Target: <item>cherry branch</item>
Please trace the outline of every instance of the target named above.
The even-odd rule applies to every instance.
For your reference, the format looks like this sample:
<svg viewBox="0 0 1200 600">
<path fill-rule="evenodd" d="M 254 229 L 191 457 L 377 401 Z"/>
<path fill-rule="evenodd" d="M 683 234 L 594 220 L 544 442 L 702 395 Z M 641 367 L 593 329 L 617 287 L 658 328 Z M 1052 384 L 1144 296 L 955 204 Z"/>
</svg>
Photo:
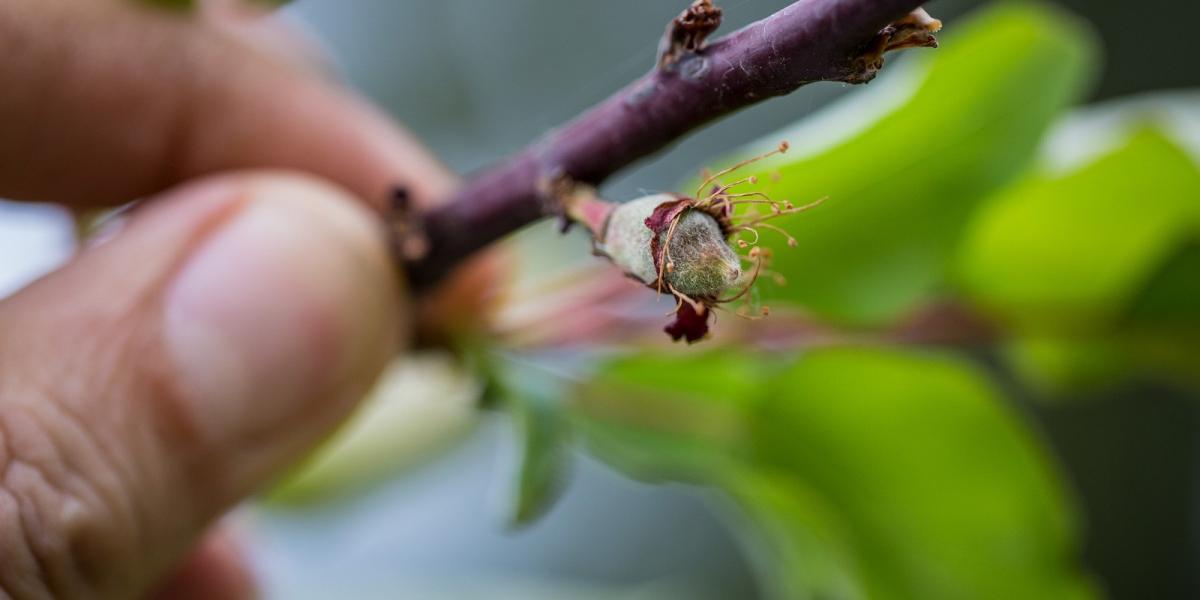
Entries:
<svg viewBox="0 0 1200 600">
<path fill-rule="evenodd" d="M 730 113 L 766 99 L 789 93 L 806 84 L 819 81 L 865 83 L 876 77 L 887 51 L 916 46 L 937 46 L 932 34 L 941 25 L 919 8 L 924 0 L 801 0 L 764 19 L 707 45 L 705 38 L 719 26 L 721 13 L 709 0 L 698 0 L 668 25 L 654 69 L 574 121 L 551 132 L 502 163 L 470 178 L 447 202 L 424 214 L 410 215 L 404 203 L 398 203 L 393 220 L 410 283 L 418 290 L 431 286 L 467 256 L 503 236 L 541 218 L 565 215 L 554 184 L 566 180 L 596 185 L 623 168 L 666 147 L 694 129 Z"/>
</svg>

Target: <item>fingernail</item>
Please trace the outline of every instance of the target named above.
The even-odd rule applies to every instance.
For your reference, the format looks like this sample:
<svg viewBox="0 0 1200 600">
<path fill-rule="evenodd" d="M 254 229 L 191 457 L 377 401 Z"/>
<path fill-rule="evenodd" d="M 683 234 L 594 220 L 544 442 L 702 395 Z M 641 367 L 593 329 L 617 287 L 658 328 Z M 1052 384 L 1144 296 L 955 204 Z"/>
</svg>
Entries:
<svg viewBox="0 0 1200 600">
<path fill-rule="evenodd" d="M 271 181 L 246 187 L 247 202 L 208 236 L 185 262 L 167 291 L 164 317 L 166 346 L 177 369 L 183 398 L 190 417 L 204 439 L 214 444 L 273 444 L 277 439 L 317 436 L 363 393 L 389 353 L 395 329 L 395 300 L 383 246 L 367 216 L 341 198 L 329 199 L 330 191 L 289 180 Z"/>
</svg>

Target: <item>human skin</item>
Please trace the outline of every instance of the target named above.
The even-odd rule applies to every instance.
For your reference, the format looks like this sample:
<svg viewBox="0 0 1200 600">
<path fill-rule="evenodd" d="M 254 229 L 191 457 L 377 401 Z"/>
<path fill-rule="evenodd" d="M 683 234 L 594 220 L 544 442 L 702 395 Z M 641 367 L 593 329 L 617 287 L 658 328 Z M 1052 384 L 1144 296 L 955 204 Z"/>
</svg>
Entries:
<svg viewBox="0 0 1200 600">
<path fill-rule="evenodd" d="M 408 338 L 409 303 L 397 279 L 377 213 L 391 186 L 404 185 L 419 204 L 448 193 L 455 178 L 377 111 L 320 75 L 303 49 L 256 13 L 229 2 L 207 2 L 198 15 L 149 10 L 127 0 L 3 0 L 0 14 L 0 197 L 61 204 L 84 211 L 144 199 L 124 221 L 84 247 L 69 263 L 0 303 L 0 598 L 249 598 L 255 590 L 229 531 L 213 524 L 233 506 L 271 481 L 337 426 Z"/>
</svg>

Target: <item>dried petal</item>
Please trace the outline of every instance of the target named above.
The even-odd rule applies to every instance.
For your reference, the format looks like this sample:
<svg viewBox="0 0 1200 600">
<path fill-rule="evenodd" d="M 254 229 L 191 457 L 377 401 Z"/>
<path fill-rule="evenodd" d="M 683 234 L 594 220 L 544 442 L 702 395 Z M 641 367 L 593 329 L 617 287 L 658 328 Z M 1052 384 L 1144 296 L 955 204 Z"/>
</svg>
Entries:
<svg viewBox="0 0 1200 600">
<path fill-rule="evenodd" d="M 706 337 L 709 331 L 708 322 L 709 309 L 703 305 L 699 305 L 699 312 L 690 302 L 684 301 L 675 315 L 675 320 L 663 329 L 675 342 L 685 338 L 688 344 L 694 343 Z"/>
</svg>

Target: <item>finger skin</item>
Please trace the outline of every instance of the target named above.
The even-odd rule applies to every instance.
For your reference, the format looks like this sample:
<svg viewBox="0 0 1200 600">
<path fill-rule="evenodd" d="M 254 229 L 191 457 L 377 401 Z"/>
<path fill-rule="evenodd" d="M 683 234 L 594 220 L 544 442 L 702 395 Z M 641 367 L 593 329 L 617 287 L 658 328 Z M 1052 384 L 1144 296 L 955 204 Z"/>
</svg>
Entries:
<svg viewBox="0 0 1200 600">
<path fill-rule="evenodd" d="M 191 552 L 186 559 L 172 571 L 164 583 L 156 587 L 149 596 L 149 600 L 253 600 L 258 597 L 257 586 L 235 534 L 227 528 L 219 528 L 203 539 Z"/>
<path fill-rule="evenodd" d="M 0 3 L 0 78 L 6 89 L 0 96 L 0 120 L 6 131 L 0 138 L 0 197 L 60 202 L 79 207 L 109 206 L 148 196 L 195 177 L 242 168 L 286 168 L 310 172 L 338 183 L 381 209 L 392 186 L 403 185 L 422 203 L 445 193 L 455 183 L 452 176 L 381 113 L 347 91 L 260 48 L 209 19 L 168 11 L 146 9 L 137 3 L 66 0 L 6 0 Z"/>
<path fill-rule="evenodd" d="M 307 176 L 272 172 L 229 175 L 189 185 L 151 203 L 115 236 L 85 251 L 71 263 L 0 304 L 0 590 L 16 598 L 129 598 L 143 595 L 184 557 L 212 520 L 283 472 L 344 420 L 397 350 L 406 303 L 400 295 L 379 221 L 344 190 Z"/>
</svg>

